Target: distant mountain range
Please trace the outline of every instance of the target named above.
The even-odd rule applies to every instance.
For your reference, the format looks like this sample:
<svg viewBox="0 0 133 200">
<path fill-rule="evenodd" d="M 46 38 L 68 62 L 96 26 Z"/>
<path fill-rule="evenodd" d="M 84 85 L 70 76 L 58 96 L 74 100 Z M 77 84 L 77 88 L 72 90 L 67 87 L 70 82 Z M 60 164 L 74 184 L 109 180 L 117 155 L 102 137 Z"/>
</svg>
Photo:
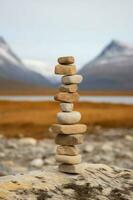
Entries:
<svg viewBox="0 0 133 200">
<path fill-rule="evenodd" d="M 88 91 L 91 90 L 111 90 L 115 91 L 119 90 L 133 90 L 133 47 L 114 40 L 108 44 L 98 56 L 91 61 L 84 65 L 78 73 L 83 75 L 84 79 L 80 86 L 80 89 Z M 11 89 L 9 88 L 14 88 L 21 89 L 22 87 L 26 87 L 30 86 L 34 88 L 39 86 L 48 88 L 51 87 L 57 87 L 58 84 L 57 81 L 53 75 L 55 73 L 50 71 L 48 65 L 42 61 L 36 60 L 26 60 L 22 61 L 13 51 L 10 47 L 2 37 L 0 37 L 0 89 L 6 88 Z"/>
<path fill-rule="evenodd" d="M 10 47 L 2 37 L 0 37 L 0 88 L 4 88 L 8 87 L 11 88 L 12 86 L 15 87 L 19 87 L 20 85 L 29 86 L 52 86 L 50 81 L 40 74 L 32 70 L 28 69 L 20 59 L 12 50 Z"/>
<path fill-rule="evenodd" d="M 121 42 L 113 40 L 112 42 L 108 44 L 100 54 L 90 62 L 85 65 L 79 72 L 80 75 L 81 73 L 84 77 L 84 80 L 80 86 L 81 89 L 88 90 L 122 90 L 133 90 L 133 46 L 130 46 Z"/>
</svg>

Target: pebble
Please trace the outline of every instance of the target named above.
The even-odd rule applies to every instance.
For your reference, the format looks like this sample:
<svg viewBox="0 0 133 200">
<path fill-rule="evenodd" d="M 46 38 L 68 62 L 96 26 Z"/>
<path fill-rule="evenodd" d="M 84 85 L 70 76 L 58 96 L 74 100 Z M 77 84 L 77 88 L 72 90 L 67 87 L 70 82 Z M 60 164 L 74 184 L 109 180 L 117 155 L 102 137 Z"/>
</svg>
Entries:
<svg viewBox="0 0 133 200">
<path fill-rule="evenodd" d="M 83 135 L 78 134 L 76 135 L 66 135 L 60 134 L 58 135 L 57 135 L 55 139 L 55 143 L 59 145 L 67 145 L 65 146 L 69 145 L 73 145 L 82 144 L 83 143 L 83 139 L 84 139 Z"/>
<path fill-rule="evenodd" d="M 74 156 L 79 154 L 79 151 L 77 147 L 75 146 L 57 146 L 57 147 L 56 151 L 58 155 L 65 155 Z"/>
<path fill-rule="evenodd" d="M 53 133 L 60 134 L 81 134 L 86 132 L 87 130 L 87 126 L 83 124 L 78 124 L 68 125 L 54 124 L 53 124 L 51 128 Z"/>
<path fill-rule="evenodd" d="M 66 75 L 72 75 L 76 74 L 76 66 L 74 65 L 66 65 L 68 66 L 64 65 L 56 65 L 55 68 L 55 74 Z"/>
<path fill-rule="evenodd" d="M 61 64 L 68 65 L 69 64 L 73 64 L 75 61 L 73 56 L 68 56 L 64 57 L 59 57 L 58 59 L 58 63 Z"/>
<path fill-rule="evenodd" d="M 72 156 L 64 155 L 57 155 L 55 156 L 56 160 L 57 161 L 62 163 L 71 164 L 79 164 L 81 161 L 81 155 Z"/>
<path fill-rule="evenodd" d="M 75 174 L 79 174 L 83 172 L 84 170 L 83 164 L 77 164 L 73 165 L 67 164 L 60 164 L 59 167 L 59 171 L 67 173 Z"/>
<path fill-rule="evenodd" d="M 44 162 L 43 161 L 41 158 L 37 158 L 33 160 L 32 160 L 30 164 L 32 167 L 41 168 L 42 167 Z"/>
<path fill-rule="evenodd" d="M 19 138 L 19 143 L 22 145 L 31 145 L 35 146 L 37 144 L 37 140 L 33 138 L 21 138 L 20 140 Z"/>
<path fill-rule="evenodd" d="M 78 88 L 77 84 L 72 84 L 70 85 L 61 85 L 59 88 L 60 91 L 63 92 L 68 92 L 73 93 L 77 91 L 78 89 Z"/>
<path fill-rule="evenodd" d="M 85 146 L 84 147 L 83 151 L 86 153 L 87 151 L 87 153 L 91 153 L 94 149 L 94 145 L 89 144 Z"/>
<path fill-rule="evenodd" d="M 60 103 L 61 111 L 66 112 L 71 112 L 73 110 L 74 104 L 72 103 Z"/>
<path fill-rule="evenodd" d="M 62 83 L 65 84 L 77 84 L 81 83 L 83 79 L 82 75 L 73 75 L 71 76 L 63 76 L 62 79 Z"/>
<path fill-rule="evenodd" d="M 79 122 L 81 118 L 81 116 L 80 112 L 74 111 L 70 112 L 61 112 L 57 113 L 57 119 L 58 123 L 65 124 L 74 124 Z"/>
<path fill-rule="evenodd" d="M 68 102 L 72 103 L 70 102 L 75 102 L 79 100 L 79 94 L 76 92 L 74 93 L 60 92 L 54 96 L 54 99 L 57 101 L 66 102 L 70 103 Z"/>
</svg>

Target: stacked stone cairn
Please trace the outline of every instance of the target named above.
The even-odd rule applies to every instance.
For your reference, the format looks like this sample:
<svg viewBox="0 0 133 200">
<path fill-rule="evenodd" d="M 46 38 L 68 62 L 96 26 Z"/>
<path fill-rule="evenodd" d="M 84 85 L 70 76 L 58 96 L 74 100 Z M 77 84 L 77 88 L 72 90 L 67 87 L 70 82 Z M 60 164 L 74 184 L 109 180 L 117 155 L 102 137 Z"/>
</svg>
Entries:
<svg viewBox="0 0 133 200">
<path fill-rule="evenodd" d="M 55 74 L 63 75 L 62 78 L 62 84 L 59 89 L 60 92 L 54 97 L 56 101 L 59 101 L 60 103 L 61 112 L 57 112 L 57 124 L 53 124 L 51 128 L 52 132 L 53 132 L 57 135 L 55 139 L 55 143 L 58 145 L 56 151 L 56 160 L 61 163 L 59 166 L 59 171 L 67 173 L 77 174 L 80 173 L 83 168 L 82 164 L 81 163 L 81 156 L 78 149 L 76 145 L 83 143 L 84 135 L 85 131 L 86 133 L 87 126 L 83 124 L 79 124 L 80 118 L 81 120 L 81 116 L 80 112 L 74 111 L 73 110 L 73 106 L 74 108 L 73 102 L 75 102 L 79 100 L 79 95 L 77 92 L 78 86 L 77 86 L 82 80 L 83 79 L 81 75 L 76 75 L 76 67 L 74 64 L 74 57 L 70 56 L 66 57 L 62 57 L 58 58 L 58 62 L 59 64 L 55 66 Z"/>
</svg>

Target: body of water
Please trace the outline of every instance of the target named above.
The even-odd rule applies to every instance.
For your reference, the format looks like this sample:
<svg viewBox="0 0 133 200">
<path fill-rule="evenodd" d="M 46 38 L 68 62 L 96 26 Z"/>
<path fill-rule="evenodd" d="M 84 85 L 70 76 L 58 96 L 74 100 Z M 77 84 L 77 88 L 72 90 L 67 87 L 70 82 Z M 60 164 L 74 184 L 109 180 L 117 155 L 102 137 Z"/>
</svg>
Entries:
<svg viewBox="0 0 133 200">
<path fill-rule="evenodd" d="M 80 99 L 80 101 L 85 102 L 92 102 L 107 103 L 124 104 L 133 104 L 133 96 L 81 96 Z M 0 100 L 17 101 L 41 101 L 39 102 L 48 101 L 54 101 L 54 97 L 52 96 L 0 96 Z"/>
</svg>

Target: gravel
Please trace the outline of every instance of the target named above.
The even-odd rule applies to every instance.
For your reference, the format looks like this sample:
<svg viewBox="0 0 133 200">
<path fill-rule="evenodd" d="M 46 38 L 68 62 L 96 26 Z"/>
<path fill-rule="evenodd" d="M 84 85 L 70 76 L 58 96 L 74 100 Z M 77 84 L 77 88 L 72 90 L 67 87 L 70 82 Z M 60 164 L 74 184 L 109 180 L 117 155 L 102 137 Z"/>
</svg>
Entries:
<svg viewBox="0 0 133 200">
<path fill-rule="evenodd" d="M 89 130 L 89 134 L 86 136 L 84 144 L 79 146 L 82 154 L 83 161 L 90 163 L 101 163 L 113 166 L 116 166 L 124 168 L 133 169 L 133 129 L 102 129 L 101 127 L 97 127 L 93 130 Z M 0 176 L 3 176 L 11 174 L 22 173 L 31 170 L 41 169 L 45 169 L 46 166 L 50 165 L 55 165 L 56 163 L 54 156 L 56 147 L 54 140 L 46 139 L 37 141 L 36 139 L 32 138 L 8 139 L 1 135 L 0 138 Z"/>
</svg>

